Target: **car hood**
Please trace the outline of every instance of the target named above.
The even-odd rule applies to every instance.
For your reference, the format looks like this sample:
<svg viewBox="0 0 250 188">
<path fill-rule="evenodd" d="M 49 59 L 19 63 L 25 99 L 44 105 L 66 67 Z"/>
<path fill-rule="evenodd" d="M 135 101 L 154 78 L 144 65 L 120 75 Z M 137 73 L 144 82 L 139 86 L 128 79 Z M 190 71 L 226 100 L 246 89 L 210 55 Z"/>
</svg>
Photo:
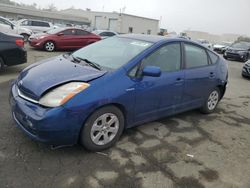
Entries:
<svg viewBox="0 0 250 188">
<path fill-rule="evenodd" d="M 32 34 L 32 30 L 22 27 L 17 28 L 19 29 L 19 32 L 22 32 Z"/>
<path fill-rule="evenodd" d="M 42 36 L 43 36 L 47 37 L 45 36 L 49 36 L 49 34 L 45 33 L 35 33 L 37 34 L 33 34 L 29 37 L 32 39 L 34 38 L 38 38 Z"/>
<path fill-rule="evenodd" d="M 104 75 L 108 71 L 100 71 L 89 66 L 85 66 L 74 63 L 67 59 L 62 56 L 52 58 L 33 64 L 22 71 L 19 76 L 17 80 L 17 85 L 20 91 L 25 95 L 33 99 L 38 100 L 42 95 L 45 92 L 49 89 L 61 84 L 73 81 L 80 81 L 87 82 L 100 77 Z"/>
<path fill-rule="evenodd" d="M 236 48 L 230 47 L 226 50 L 230 52 L 231 51 L 236 51 L 234 52 L 241 51 L 247 51 L 247 49 L 240 48 Z"/>
</svg>

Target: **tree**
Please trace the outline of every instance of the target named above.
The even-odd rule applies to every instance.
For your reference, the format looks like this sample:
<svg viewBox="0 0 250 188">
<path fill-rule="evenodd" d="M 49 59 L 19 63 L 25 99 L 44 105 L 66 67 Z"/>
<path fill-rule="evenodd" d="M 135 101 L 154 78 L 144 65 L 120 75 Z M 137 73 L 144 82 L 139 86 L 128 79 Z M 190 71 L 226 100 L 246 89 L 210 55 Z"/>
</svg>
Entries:
<svg viewBox="0 0 250 188">
<path fill-rule="evenodd" d="M 242 36 L 241 36 L 237 38 L 236 42 L 250 42 L 250 37 Z"/>
<path fill-rule="evenodd" d="M 57 11 L 57 7 L 52 3 L 48 5 L 46 9 L 45 7 L 43 10 L 50 11 Z"/>
</svg>

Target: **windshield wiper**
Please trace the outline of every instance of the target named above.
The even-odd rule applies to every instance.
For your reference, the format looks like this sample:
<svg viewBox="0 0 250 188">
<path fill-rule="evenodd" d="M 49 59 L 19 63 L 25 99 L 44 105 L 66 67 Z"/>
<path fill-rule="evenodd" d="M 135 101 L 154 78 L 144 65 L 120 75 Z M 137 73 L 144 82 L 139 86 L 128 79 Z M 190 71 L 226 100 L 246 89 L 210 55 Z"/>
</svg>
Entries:
<svg viewBox="0 0 250 188">
<path fill-rule="evenodd" d="M 89 65 L 99 70 L 101 70 L 102 69 L 100 65 L 87 59 L 73 56 L 73 54 L 71 55 L 73 59 L 73 60 L 77 62 L 77 63 L 81 63 L 79 62 L 83 61 Z"/>
</svg>

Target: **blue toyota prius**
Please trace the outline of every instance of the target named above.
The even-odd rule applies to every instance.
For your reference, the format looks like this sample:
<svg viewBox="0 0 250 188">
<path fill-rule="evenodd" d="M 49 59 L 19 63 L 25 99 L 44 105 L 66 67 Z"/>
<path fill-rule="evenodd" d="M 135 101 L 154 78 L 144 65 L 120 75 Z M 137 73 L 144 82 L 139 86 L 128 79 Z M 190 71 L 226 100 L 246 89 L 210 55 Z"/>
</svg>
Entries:
<svg viewBox="0 0 250 188">
<path fill-rule="evenodd" d="M 75 52 L 62 55 L 35 63 L 23 70 L 13 83 L 10 94 L 10 103 L 12 107 L 12 115 L 17 125 L 31 138 L 54 146 L 72 145 L 78 143 L 82 144 L 87 150 L 98 151 L 111 147 L 120 137 L 124 129 L 171 115 L 193 109 L 199 109 L 204 113 L 212 113 L 223 96 L 226 90 L 228 74 L 226 61 L 210 50 L 194 42 L 185 39 L 131 34 L 127 35 L 116 36 L 90 45 Z"/>
</svg>

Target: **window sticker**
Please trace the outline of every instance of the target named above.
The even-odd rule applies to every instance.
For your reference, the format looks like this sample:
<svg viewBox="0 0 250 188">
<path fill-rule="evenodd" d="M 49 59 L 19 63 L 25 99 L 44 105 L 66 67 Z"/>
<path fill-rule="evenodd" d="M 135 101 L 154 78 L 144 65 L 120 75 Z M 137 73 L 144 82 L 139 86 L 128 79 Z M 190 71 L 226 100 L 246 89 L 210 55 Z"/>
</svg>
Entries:
<svg viewBox="0 0 250 188">
<path fill-rule="evenodd" d="M 138 46 L 145 47 L 149 46 L 149 43 L 142 42 L 138 41 L 134 41 L 130 43 L 130 44 Z"/>
</svg>

